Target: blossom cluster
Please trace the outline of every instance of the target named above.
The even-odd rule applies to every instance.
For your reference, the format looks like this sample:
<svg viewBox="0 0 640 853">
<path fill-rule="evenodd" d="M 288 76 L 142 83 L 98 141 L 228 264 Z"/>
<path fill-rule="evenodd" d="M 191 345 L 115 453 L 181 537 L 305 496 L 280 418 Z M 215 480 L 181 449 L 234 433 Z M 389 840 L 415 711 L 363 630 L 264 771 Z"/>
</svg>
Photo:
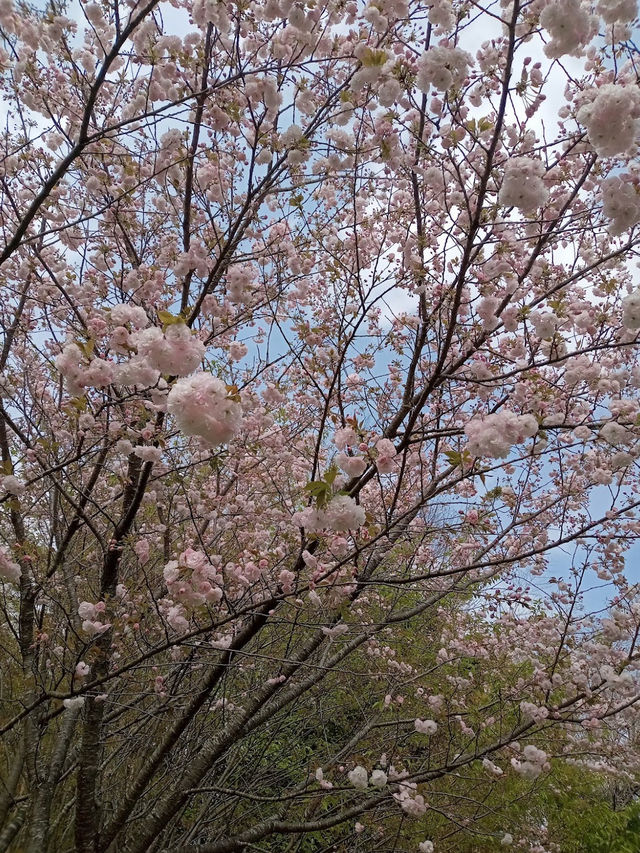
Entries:
<svg viewBox="0 0 640 853">
<path fill-rule="evenodd" d="M 547 760 L 547 754 L 542 750 L 532 745 L 526 745 L 523 752 L 524 761 L 520 761 L 514 757 L 511 761 L 512 766 L 516 772 L 524 778 L 530 780 L 534 780 L 545 770 L 550 769 L 550 765 Z"/>
<path fill-rule="evenodd" d="M 151 367 L 164 374 L 179 376 L 185 376 L 190 374 L 198 367 L 204 355 L 204 344 L 195 337 L 185 323 L 175 323 L 168 326 L 164 332 L 155 326 L 138 332 L 130 336 L 137 349 L 138 354 L 144 358 Z"/>
<path fill-rule="evenodd" d="M 368 462 L 366 457 L 356 455 L 350 456 L 342 451 L 335 456 L 335 463 L 350 477 L 358 477 L 366 470 Z"/>
<path fill-rule="evenodd" d="M 549 193 L 543 179 L 545 168 L 541 160 L 533 157 L 516 157 L 507 161 L 503 179 L 498 198 L 499 202 L 506 206 L 514 206 L 526 213 L 533 211 L 546 203 Z"/>
<path fill-rule="evenodd" d="M 437 730 L 437 724 L 432 720 L 426 720 L 416 719 L 414 723 L 414 727 L 416 732 L 429 735 L 435 734 Z"/>
<path fill-rule="evenodd" d="M 106 387 L 114 381 L 116 369 L 115 364 L 100 358 L 94 358 L 89 360 L 76 343 L 68 342 L 56 360 L 56 366 L 65 379 L 67 390 L 72 396 L 79 396 L 83 394 L 86 387 Z"/>
<path fill-rule="evenodd" d="M 232 302 L 238 304 L 248 301 L 253 290 L 255 275 L 255 271 L 251 264 L 233 265 L 227 270 L 226 277 L 227 294 Z"/>
<path fill-rule="evenodd" d="M 610 220 L 609 231 L 614 237 L 620 235 L 635 225 L 640 221 L 640 195 L 635 185 L 629 180 L 625 180 L 623 176 L 616 175 L 603 180 L 601 187 L 603 202 L 603 213 Z"/>
<path fill-rule="evenodd" d="M 623 315 L 622 319 L 625 327 L 632 330 L 640 329 L 640 289 L 637 289 L 622 300 Z"/>
<path fill-rule="evenodd" d="M 445 91 L 453 86 L 459 87 L 463 84 L 473 60 L 469 53 L 458 47 L 434 46 L 423 54 L 419 61 L 416 82 L 418 89 L 423 92 L 428 92 L 431 85 L 439 91 Z"/>
<path fill-rule="evenodd" d="M 529 314 L 528 318 L 533 326 L 537 336 L 544 340 L 550 340 L 553 336 L 557 326 L 558 319 L 554 313 L 543 311 L 534 311 Z"/>
<path fill-rule="evenodd" d="M 177 380 L 170 390 L 167 401 L 167 409 L 175 418 L 177 426 L 187 435 L 199 436 L 207 443 L 214 447 L 227 442 L 237 433 L 241 426 L 242 408 L 239 402 L 231 398 L 226 386 L 220 379 L 204 372 Z"/>
<path fill-rule="evenodd" d="M 217 573 L 216 569 L 208 560 L 204 553 L 189 548 L 180 554 L 177 560 L 172 560 L 165 565 L 163 575 L 169 592 L 173 599 L 183 605 L 190 607 L 206 604 L 218 603 L 222 597 L 222 577 Z"/>
<path fill-rule="evenodd" d="M 90 636 L 95 636 L 102 633 L 111 627 L 110 623 L 101 621 L 106 609 L 106 604 L 102 600 L 94 604 L 89 602 L 84 601 L 79 604 L 78 609 L 78 614 L 82 620 L 82 630 Z"/>
<path fill-rule="evenodd" d="M 21 569 L 19 565 L 11 559 L 9 552 L 4 547 L 0 547 L 0 581 L 7 581 L 15 584 L 19 583 L 21 576 Z"/>
<path fill-rule="evenodd" d="M 566 55 L 581 55 L 585 47 L 597 33 L 599 21 L 597 16 L 590 13 L 580 0 L 553 0 L 543 11 L 540 16 L 540 23 L 551 34 L 551 40 L 545 45 L 544 52 L 547 57 L 554 59 Z"/>
<path fill-rule="evenodd" d="M 177 635 L 183 635 L 188 631 L 189 623 L 187 616 L 187 611 L 183 605 L 175 602 L 171 599 L 161 599 L 158 603 L 160 612 L 167 623 Z"/>
<path fill-rule="evenodd" d="M 545 55 L 551 59 L 556 59 L 565 55 L 582 56 L 593 38 L 598 32 L 600 24 L 599 15 L 605 25 L 615 26 L 617 41 L 629 38 L 631 33 L 629 25 L 637 15 L 637 0 L 599 0 L 593 14 L 591 4 L 578 0 L 551 0 L 540 13 L 540 23 L 547 31 L 550 37 L 544 49 Z"/>
<path fill-rule="evenodd" d="M 608 83 L 588 92 L 589 101 L 580 107 L 577 114 L 577 120 L 586 127 L 590 143 L 600 156 L 609 157 L 632 150 L 638 133 L 640 113 L 640 94 L 636 87 Z"/>
<path fill-rule="evenodd" d="M 635 442 L 635 436 L 633 432 L 625 426 L 614 420 L 606 422 L 599 430 L 600 437 L 613 446 L 621 446 L 630 445 Z"/>
<path fill-rule="evenodd" d="M 149 325 L 149 320 L 146 312 L 143 307 L 130 303 L 119 303 L 112 306 L 109 311 L 111 322 L 117 327 L 124 327 L 127 323 L 139 329 L 142 329 Z"/>
<path fill-rule="evenodd" d="M 358 529 L 364 522 L 366 517 L 365 510 L 352 498 L 346 495 L 335 495 L 324 509 L 311 507 L 295 513 L 292 518 L 293 523 L 300 527 L 304 527 L 309 532 L 325 530 L 346 531 Z"/>
<path fill-rule="evenodd" d="M 353 427 L 344 427 L 336 430 L 334 437 L 334 443 L 341 452 L 336 455 L 335 460 L 336 464 L 350 476 L 358 476 L 366 470 L 369 461 L 365 456 L 348 455 L 345 451 L 349 448 L 357 448 L 364 451 L 370 450 L 365 442 L 360 443 Z M 379 473 L 384 474 L 391 473 L 394 469 L 397 457 L 395 446 L 391 440 L 382 437 L 375 442 L 375 462 Z"/>
<path fill-rule="evenodd" d="M 598 13 L 607 24 L 624 23 L 630 23 L 635 19 L 638 13 L 637 0 L 599 0 L 596 8 Z"/>
<path fill-rule="evenodd" d="M 156 326 L 149 327 L 146 312 L 139 306 L 127 304 L 117 304 L 109 310 L 109 320 L 115 324 L 110 336 L 109 346 L 112 353 L 128 356 L 123 360 L 118 362 L 111 359 L 93 356 L 92 343 L 86 345 L 73 341 L 68 341 L 56 359 L 56 366 L 64 378 L 68 392 L 74 396 L 81 396 L 87 388 L 103 388 L 113 383 L 131 386 L 167 386 L 160 374 L 182 377 L 193 373 L 201 362 L 205 352 L 204 345 L 184 322 L 170 323 L 164 330 Z M 130 331 L 125 324 L 137 327 L 136 331 Z"/>
<path fill-rule="evenodd" d="M 541 722 L 548 718 L 549 712 L 547 708 L 543 706 L 538 706 L 530 702 L 524 701 L 520 703 L 520 709 L 524 717 L 535 722 Z"/>
<path fill-rule="evenodd" d="M 482 418 L 473 418 L 465 427 L 465 433 L 469 439 L 468 450 L 473 456 L 488 456 L 494 458 L 507 458 L 512 446 L 521 443 L 527 438 L 535 436 L 539 427 L 538 422 L 532 414 L 518 415 L 509 410 L 502 410 Z"/>
<path fill-rule="evenodd" d="M 387 773 L 383 770 L 379 769 L 373 770 L 370 776 L 364 766 L 358 765 L 347 774 L 349 781 L 353 787 L 362 790 L 366 789 L 370 785 L 376 788 L 383 788 L 387 785 L 388 779 Z"/>
<path fill-rule="evenodd" d="M 25 490 L 25 486 L 16 476 L 9 474 L 7 475 L 0 475 L 0 487 L 10 494 L 18 496 L 22 494 Z"/>
<path fill-rule="evenodd" d="M 497 765 L 489 759 L 485 757 L 482 762 L 483 768 L 492 775 L 498 777 L 503 775 L 503 770 Z"/>
<path fill-rule="evenodd" d="M 417 793 L 417 787 L 416 783 L 400 782 L 398 792 L 393 795 L 395 800 L 400 806 L 403 812 L 411 817 L 420 817 L 426 813 L 427 809 L 427 805 L 422 795 Z"/>
</svg>

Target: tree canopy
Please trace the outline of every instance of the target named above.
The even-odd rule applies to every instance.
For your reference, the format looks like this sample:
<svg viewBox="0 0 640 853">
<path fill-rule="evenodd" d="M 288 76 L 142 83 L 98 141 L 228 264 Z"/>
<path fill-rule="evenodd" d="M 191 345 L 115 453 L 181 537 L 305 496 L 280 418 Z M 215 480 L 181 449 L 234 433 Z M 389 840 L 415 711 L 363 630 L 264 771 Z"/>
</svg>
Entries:
<svg viewBox="0 0 640 853">
<path fill-rule="evenodd" d="M 640 290 L 638 286 L 640 101 L 635 0 L 55 0 L 40 4 L 0 0 L 0 57 L 3 125 L 0 173 L 0 289 L 0 850 L 33 853 L 329 853 L 488 853 L 502 848 L 538 853 L 631 853 L 640 847 L 638 712 L 640 601 L 634 563 L 640 532 Z"/>
</svg>

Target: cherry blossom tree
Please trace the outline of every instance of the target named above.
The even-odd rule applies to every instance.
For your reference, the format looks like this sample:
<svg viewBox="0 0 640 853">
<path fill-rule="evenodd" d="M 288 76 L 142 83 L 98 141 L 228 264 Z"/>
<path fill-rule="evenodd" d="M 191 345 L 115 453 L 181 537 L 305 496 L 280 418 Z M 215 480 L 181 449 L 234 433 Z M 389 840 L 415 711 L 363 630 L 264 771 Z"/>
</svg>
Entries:
<svg viewBox="0 0 640 853">
<path fill-rule="evenodd" d="M 263 851 L 436 851 L 516 849 L 545 853 L 562 849 L 552 795 L 555 790 L 624 791 L 623 806 L 633 805 L 640 765 L 638 742 L 640 597 L 624 558 L 640 535 L 640 291 L 637 282 L 640 100 L 633 32 L 636 0 L 242 0 L 115 0 L 42 4 L 2 0 L 0 7 L 2 83 L 0 441 L 0 698 L 0 851 L 103 853 Z"/>
</svg>

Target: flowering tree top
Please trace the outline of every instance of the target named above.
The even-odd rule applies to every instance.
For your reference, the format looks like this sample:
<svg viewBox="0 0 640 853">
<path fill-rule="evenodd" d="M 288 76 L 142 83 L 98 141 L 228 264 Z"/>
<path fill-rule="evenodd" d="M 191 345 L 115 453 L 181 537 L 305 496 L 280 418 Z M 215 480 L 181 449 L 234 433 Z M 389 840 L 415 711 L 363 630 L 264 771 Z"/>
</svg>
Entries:
<svg viewBox="0 0 640 853">
<path fill-rule="evenodd" d="M 640 535 L 640 290 L 637 285 L 640 100 L 634 32 L 636 0 L 502 0 L 498 2 L 375 0 L 198 0 L 50 3 L 44 8 L 0 2 L 0 59 L 4 122 L 0 193 L 0 454 L 0 564 L 2 668 L 6 792 L 0 791 L 0 850 L 173 851 L 293 850 L 298 840 L 320 838 L 333 849 L 436 849 L 454 831 L 538 852 L 564 843 L 496 804 L 535 795 L 573 766 L 634 785 L 640 757 L 631 736 L 640 697 L 636 652 L 640 603 L 624 557 Z"/>
</svg>

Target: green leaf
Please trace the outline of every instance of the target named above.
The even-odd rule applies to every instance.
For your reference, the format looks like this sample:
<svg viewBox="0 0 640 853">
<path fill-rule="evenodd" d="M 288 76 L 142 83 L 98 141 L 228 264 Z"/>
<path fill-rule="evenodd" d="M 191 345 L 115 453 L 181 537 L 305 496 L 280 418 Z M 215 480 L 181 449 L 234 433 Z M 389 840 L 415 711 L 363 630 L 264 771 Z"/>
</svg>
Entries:
<svg viewBox="0 0 640 853">
<path fill-rule="evenodd" d="M 236 402 L 241 402 L 241 398 L 238 387 L 234 384 L 225 384 L 226 389 L 228 393 L 230 399 Z"/>
<path fill-rule="evenodd" d="M 382 67 L 387 60 L 387 53 L 383 50 L 373 50 L 369 48 L 366 48 L 361 57 L 361 62 L 363 67 Z"/>
<path fill-rule="evenodd" d="M 184 318 L 180 315 L 176 316 L 172 314 L 168 311 L 162 309 L 157 312 L 158 318 L 163 326 L 163 330 L 171 325 L 182 324 L 184 323 Z"/>
<path fill-rule="evenodd" d="M 497 498 L 501 496 L 503 491 L 501 486 L 497 486 L 492 489 L 486 492 L 484 497 L 487 499 L 492 500 Z"/>
<path fill-rule="evenodd" d="M 444 454 L 448 460 L 450 464 L 456 467 L 461 466 L 462 462 L 462 455 L 460 452 L 451 450 L 452 451 L 445 451 Z"/>
<path fill-rule="evenodd" d="M 324 508 L 329 501 L 332 493 L 331 485 L 324 480 L 317 480 L 306 483 L 305 490 L 315 501 L 316 507 L 320 509 Z"/>
<path fill-rule="evenodd" d="M 339 473 L 339 469 L 336 465 L 332 463 L 332 464 L 323 475 L 323 480 L 328 484 L 332 486 Z"/>
<path fill-rule="evenodd" d="M 89 338 L 86 340 L 77 340 L 76 343 L 78 347 L 89 361 L 93 353 L 95 342 L 93 338 Z"/>
</svg>

